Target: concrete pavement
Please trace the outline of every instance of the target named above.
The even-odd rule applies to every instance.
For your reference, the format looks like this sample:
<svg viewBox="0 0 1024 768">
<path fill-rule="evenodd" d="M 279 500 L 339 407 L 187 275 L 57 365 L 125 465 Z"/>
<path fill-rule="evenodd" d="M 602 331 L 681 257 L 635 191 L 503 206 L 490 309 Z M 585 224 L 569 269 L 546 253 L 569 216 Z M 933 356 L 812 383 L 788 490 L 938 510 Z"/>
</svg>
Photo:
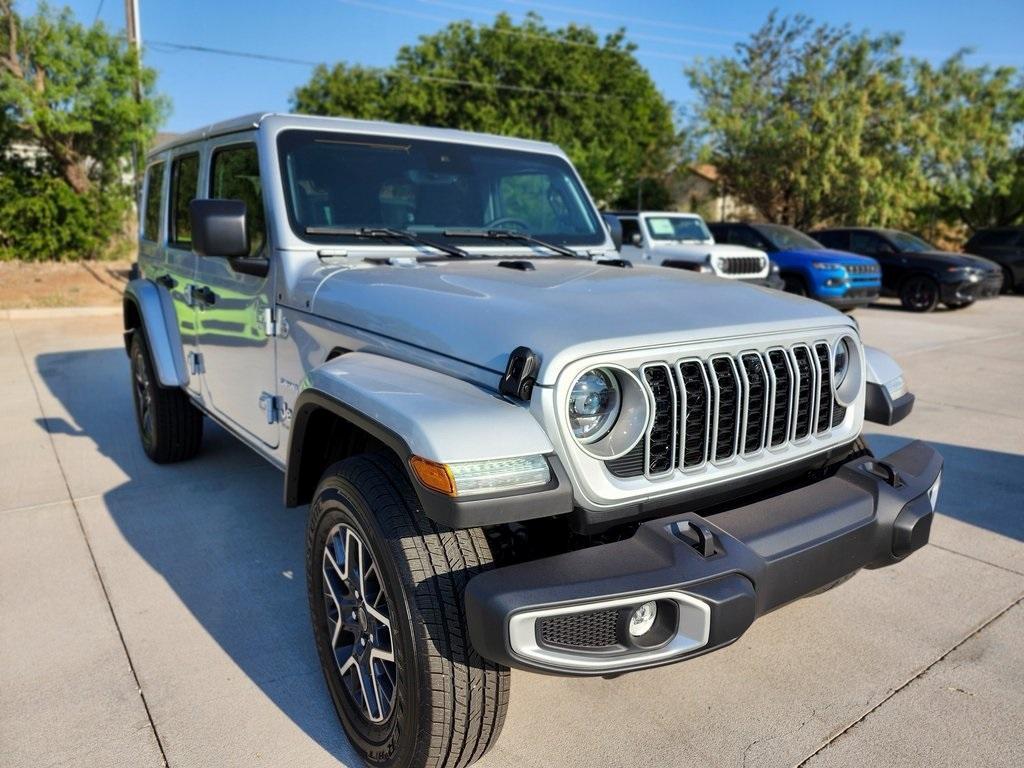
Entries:
<svg viewBox="0 0 1024 768">
<path fill-rule="evenodd" d="M 356 764 L 329 704 L 309 633 L 303 573 L 303 512 L 281 507 L 281 474 L 210 423 L 200 459 L 170 467 L 152 466 L 137 445 L 118 317 L 44 317 L 0 317 L 0 379 L 6 396 L 0 424 L 0 765 L 242 766 L 332 766 Z M 1001 765 L 1024 764 L 1024 650 L 1024 422 L 1019 399 L 1024 372 L 1024 297 L 1007 297 L 962 311 L 919 316 L 881 307 L 857 312 L 865 339 L 896 355 L 919 399 L 914 415 L 892 429 L 867 426 L 872 445 L 883 453 L 913 437 L 933 441 L 947 457 L 944 485 L 930 546 L 897 567 L 863 573 L 831 592 L 793 604 L 764 618 L 731 648 L 690 662 L 610 680 L 569 680 L 516 672 L 506 730 L 482 768 L 572 765 Z"/>
</svg>

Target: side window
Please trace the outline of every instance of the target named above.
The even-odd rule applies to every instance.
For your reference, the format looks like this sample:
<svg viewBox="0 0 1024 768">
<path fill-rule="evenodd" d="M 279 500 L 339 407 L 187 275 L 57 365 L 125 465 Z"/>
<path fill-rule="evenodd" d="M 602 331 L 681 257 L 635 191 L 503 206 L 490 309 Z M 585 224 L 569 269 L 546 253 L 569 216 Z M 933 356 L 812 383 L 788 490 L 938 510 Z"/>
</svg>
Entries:
<svg viewBox="0 0 1024 768">
<path fill-rule="evenodd" d="M 880 251 L 881 241 L 879 237 L 872 233 L 855 231 L 850 233 L 850 239 L 849 250 L 859 254 L 870 255 L 875 255 Z"/>
<path fill-rule="evenodd" d="M 811 236 L 827 248 L 839 250 L 850 250 L 849 241 L 847 233 L 840 231 L 827 231 L 823 232 L 811 233 Z"/>
<path fill-rule="evenodd" d="M 741 246 L 762 250 L 766 247 L 758 234 L 746 226 L 730 227 L 729 243 Z"/>
<path fill-rule="evenodd" d="M 165 164 L 160 162 L 152 165 L 148 168 L 146 175 L 146 195 L 141 236 L 144 240 L 155 242 L 159 236 L 159 227 L 162 198 L 163 181 Z"/>
<path fill-rule="evenodd" d="M 623 240 L 623 244 L 630 245 L 634 245 L 634 236 L 640 235 L 639 223 L 637 219 L 631 218 L 621 218 L 620 221 L 622 226 Z"/>
<path fill-rule="evenodd" d="M 247 224 L 250 246 L 250 257 L 259 254 L 265 243 L 265 220 L 259 172 L 259 160 L 256 146 L 251 144 L 226 147 L 215 150 L 211 161 L 210 198 L 240 200 L 246 204 Z"/>
<path fill-rule="evenodd" d="M 171 245 L 188 249 L 191 248 L 191 224 L 189 216 L 189 204 L 196 196 L 197 192 L 199 165 L 199 154 L 190 154 L 177 157 L 173 160 L 171 168 L 171 209 L 169 213 L 169 229 L 168 240 Z"/>
</svg>

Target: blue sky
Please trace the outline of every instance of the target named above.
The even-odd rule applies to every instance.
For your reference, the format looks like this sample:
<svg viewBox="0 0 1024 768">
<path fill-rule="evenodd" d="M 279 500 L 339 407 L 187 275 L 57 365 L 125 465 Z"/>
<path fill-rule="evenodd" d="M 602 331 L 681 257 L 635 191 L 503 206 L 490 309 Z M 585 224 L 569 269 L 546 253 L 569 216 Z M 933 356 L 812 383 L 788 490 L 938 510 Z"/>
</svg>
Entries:
<svg viewBox="0 0 1024 768">
<path fill-rule="evenodd" d="M 533 9 L 552 27 L 576 20 L 604 33 L 625 25 L 629 37 L 639 46 L 638 57 L 668 98 L 684 107 L 691 97 L 682 70 L 693 59 L 727 54 L 761 24 L 772 6 L 784 13 L 804 12 L 818 20 L 878 32 L 903 32 L 905 52 L 938 61 L 961 47 L 974 47 L 973 63 L 1024 67 L 1024 3 L 998 0 L 900 2 L 883 0 L 757 3 L 746 0 L 707 2 L 640 0 L 626 4 L 618 0 L 336 0 L 204 0 L 139 0 L 141 21 L 146 63 L 159 71 L 159 89 L 170 97 L 173 106 L 163 130 L 181 131 L 245 112 L 287 109 L 292 90 L 308 78 L 311 66 L 235 58 L 191 51 L 173 51 L 160 46 L 161 42 L 215 47 L 310 61 L 338 61 L 380 66 L 390 65 L 398 48 L 459 18 L 485 24 L 501 9 L 518 19 Z M 124 0 L 70 0 L 69 4 L 81 20 L 91 22 L 97 15 L 109 26 L 124 29 Z M 16 5 L 24 12 L 34 10 L 35 0 L 22 0 Z"/>
</svg>

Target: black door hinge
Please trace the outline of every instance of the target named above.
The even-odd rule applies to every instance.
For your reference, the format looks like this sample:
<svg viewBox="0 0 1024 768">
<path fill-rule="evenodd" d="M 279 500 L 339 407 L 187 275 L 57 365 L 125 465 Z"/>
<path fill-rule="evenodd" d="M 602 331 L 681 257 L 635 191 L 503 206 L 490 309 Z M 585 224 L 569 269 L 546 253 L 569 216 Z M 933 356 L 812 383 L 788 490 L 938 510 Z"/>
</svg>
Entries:
<svg viewBox="0 0 1024 768">
<path fill-rule="evenodd" d="M 504 395 L 526 401 L 530 399 L 539 367 L 539 358 L 529 347 L 521 346 L 513 350 L 509 358 L 506 368 L 499 385 L 499 392 Z"/>
</svg>

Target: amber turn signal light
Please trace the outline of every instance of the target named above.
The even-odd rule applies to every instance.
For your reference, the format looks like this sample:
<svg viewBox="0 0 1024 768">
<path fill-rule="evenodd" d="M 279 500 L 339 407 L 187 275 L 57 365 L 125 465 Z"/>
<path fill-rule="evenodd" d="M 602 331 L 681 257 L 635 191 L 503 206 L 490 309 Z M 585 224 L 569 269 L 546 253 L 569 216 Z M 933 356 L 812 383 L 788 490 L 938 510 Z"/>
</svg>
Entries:
<svg viewBox="0 0 1024 768">
<path fill-rule="evenodd" d="M 410 465 L 417 478 L 428 488 L 452 496 L 456 495 L 456 489 L 455 480 L 449 468 L 444 464 L 432 461 L 415 455 L 410 458 Z"/>
</svg>

